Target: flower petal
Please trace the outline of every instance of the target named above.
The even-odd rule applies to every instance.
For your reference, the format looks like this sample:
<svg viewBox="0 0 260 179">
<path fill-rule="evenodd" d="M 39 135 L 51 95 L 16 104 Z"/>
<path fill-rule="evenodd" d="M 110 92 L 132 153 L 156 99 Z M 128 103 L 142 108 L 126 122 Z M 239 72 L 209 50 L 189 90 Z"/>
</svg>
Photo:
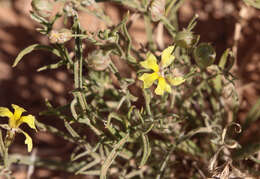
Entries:
<svg viewBox="0 0 260 179">
<path fill-rule="evenodd" d="M 181 77 L 168 78 L 168 82 L 169 81 L 171 85 L 176 86 L 180 85 L 186 81 L 186 79 L 184 79 L 184 78 L 180 76 Z"/>
<path fill-rule="evenodd" d="M 17 123 L 18 120 L 16 120 L 14 114 L 13 116 L 9 118 L 9 123 L 8 124 L 10 128 L 18 128 Z"/>
<path fill-rule="evenodd" d="M 162 68 L 164 68 L 168 66 L 174 61 L 175 57 L 176 56 L 172 55 L 173 49 L 174 51 L 174 46 L 170 46 L 167 48 L 162 52 L 161 61 Z"/>
<path fill-rule="evenodd" d="M 6 117 L 10 118 L 14 115 L 13 114 L 9 109 L 4 107 L 0 107 L 0 117 Z"/>
<path fill-rule="evenodd" d="M 151 69 L 156 72 L 160 71 L 159 70 L 159 65 L 157 64 L 157 60 L 155 56 L 151 53 L 149 53 L 151 52 L 147 53 L 147 56 L 145 61 L 141 62 L 140 61 L 141 66 L 147 69 Z"/>
<path fill-rule="evenodd" d="M 26 116 L 22 116 L 19 121 L 18 124 L 18 126 L 23 123 L 29 124 L 28 125 L 29 127 L 36 130 L 35 123 L 35 117 L 32 115 L 28 115 Z"/>
<path fill-rule="evenodd" d="M 27 146 L 28 153 L 29 152 L 33 151 L 32 150 L 33 145 L 32 140 L 32 138 L 25 132 L 21 130 L 24 135 L 25 135 L 26 139 L 25 138 L 25 143 Z"/>
<path fill-rule="evenodd" d="M 12 106 L 14 110 L 14 118 L 15 120 L 19 120 L 21 116 L 22 113 L 26 111 L 24 108 L 17 106 L 19 105 L 12 104 Z"/>
<path fill-rule="evenodd" d="M 142 80 L 144 83 L 144 88 L 150 88 L 154 82 L 154 81 L 158 79 L 159 77 L 158 73 L 155 72 L 151 74 L 146 73 L 144 74 L 140 77 L 139 76 L 139 80 Z"/>
<path fill-rule="evenodd" d="M 163 95 L 164 93 L 164 91 L 166 91 L 170 93 L 171 92 L 171 88 L 170 86 L 163 77 L 160 77 L 159 80 L 157 87 L 155 90 L 155 93 L 158 95 Z"/>
</svg>

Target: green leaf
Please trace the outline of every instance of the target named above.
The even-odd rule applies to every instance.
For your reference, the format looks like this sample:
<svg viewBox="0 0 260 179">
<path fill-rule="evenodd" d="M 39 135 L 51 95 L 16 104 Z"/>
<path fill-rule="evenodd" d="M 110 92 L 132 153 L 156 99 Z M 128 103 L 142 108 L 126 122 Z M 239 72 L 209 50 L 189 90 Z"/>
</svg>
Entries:
<svg viewBox="0 0 260 179">
<path fill-rule="evenodd" d="M 230 49 L 226 49 L 224 53 L 222 55 L 218 65 L 221 69 L 228 71 L 231 69 L 234 63 L 235 59 L 233 53 Z"/>
<path fill-rule="evenodd" d="M 43 71 L 49 69 L 56 69 L 60 67 L 61 66 L 65 65 L 66 63 L 65 64 L 63 60 L 59 61 L 58 63 L 52 64 L 47 65 L 37 69 L 38 72 Z"/>
<path fill-rule="evenodd" d="M 139 168 L 143 167 L 148 159 L 149 157 L 151 152 L 151 148 L 149 143 L 149 139 L 147 135 L 143 134 L 142 133 L 143 148 L 143 152 L 142 159 L 140 163 Z"/>
<path fill-rule="evenodd" d="M 258 9 L 260 9 L 260 0 L 242 0 L 248 5 L 254 7 Z"/>
<path fill-rule="evenodd" d="M 109 154 L 107 158 L 105 160 L 101 168 L 100 179 L 106 179 L 106 177 L 107 171 L 110 166 L 113 162 L 119 153 L 119 149 L 122 148 L 127 141 L 129 136 L 129 134 L 125 134 L 127 135 L 119 141 L 113 148 L 113 149 Z"/>
<path fill-rule="evenodd" d="M 219 69 L 217 69 L 218 73 L 222 72 L 221 71 L 220 68 L 225 71 L 229 71 L 233 65 L 234 63 L 234 56 L 231 50 L 230 49 L 226 49 L 224 53 L 222 55 L 218 64 Z M 216 91 L 216 92 L 220 94 L 222 90 L 223 86 L 222 85 L 222 75 L 218 75 L 211 81 L 213 81 L 214 87 Z"/>
<path fill-rule="evenodd" d="M 242 129 L 245 130 L 248 128 L 251 123 L 257 120 L 260 116 L 260 97 L 258 100 L 251 109 L 248 113 L 245 119 L 245 121 L 243 125 L 242 124 Z"/>
<path fill-rule="evenodd" d="M 197 24 L 197 20 L 199 16 L 198 14 L 195 14 L 189 23 L 188 28 L 187 26 L 188 31 L 192 31 L 196 25 Z"/>
<path fill-rule="evenodd" d="M 191 140 L 187 140 L 183 142 L 177 147 L 184 151 L 193 155 L 199 155 L 201 152 L 200 148 L 195 144 L 197 143 L 195 143 Z"/>
<path fill-rule="evenodd" d="M 224 53 L 222 55 L 218 65 L 220 68 L 224 69 L 225 65 L 226 65 L 228 57 L 227 59 L 228 55 L 229 51 L 230 53 L 230 49 L 226 49 Z"/>
<path fill-rule="evenodd" d="M 215 89 L 218 94 L 220 94 L 222 90 L 222 82 L 221 78 L 222 76 L 221 75 L 217 75 L 212 81 L 213 81 L 213 84 Z"/>
<path fill-rule="evenodd" d="M 44 50 L 49 51 L 56 55 L 56 56 L 61 57 L 61 56 L 60 52 L 56 49 L 52 47 L 44 45 L 36 44 L 32 44 L 34 45 L 31 45 L 21 51 L 16 58 L 12 66 L 13 67 L 15 67 L 21 60 L 24 56 L 30 53 L 35 50 Z"/>
</svg>

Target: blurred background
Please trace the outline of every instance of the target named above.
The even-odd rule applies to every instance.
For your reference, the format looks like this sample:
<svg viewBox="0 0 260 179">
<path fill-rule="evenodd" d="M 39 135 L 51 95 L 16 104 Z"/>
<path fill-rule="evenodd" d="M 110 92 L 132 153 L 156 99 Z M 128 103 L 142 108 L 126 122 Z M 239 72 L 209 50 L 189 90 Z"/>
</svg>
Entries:
<svg viewBox="0 0 260 179">
<path fill-rule="evenodd" d="M 43 36 L 34 29 L 38 26 L 30 17 L 29 11 L 31 10 L 30 0 L 0 0 L 0 106 L 2 106 L 10 108 L 11 104 L 16 104 L 24 107 L 30 113 L 36 116 L 39 121 L 49 124 L 62 129 L 61 121 L 54 117 L 50 117 L 38 116 L 39 112 L 46 110 L 45 103 L 46 98 L 55 106 L 68 104 L 72 98 L 70 92 L 73 88 L 73 75 L 66 72 L 62 69 L 41 72 L 37 72 L 37 69 L 45 65 L 57 62 L 57 58 L 53 55 L 47 52 L 37 51 L 25 56 L 21 63 L 15 68 L 11 67 L 17 54 L 23 49 L 28 46 L 36 43 L 45 44 L 49 44 L 48 38 Z M 217 59 L 221 56 L 225 49 L 230 48 L 237 51 L 237 65 L 233 72 L 238 79 L 236 82 L 237 90 L 239 94 L 240 105 L 238 121 L 242 123 L 245 119 L 246 115 L 255 103 L 259 103 L 260 87 L 260 11 L 246 6 L 241 0 L 216 0 L 212 1 L 204 0 L 186 0 L 184 4 L 179 11 L 179 18 L 180 30 L 187 26 L 192 17 L 197 13 L 199 16 L 197 25 L 195 28 L 195 33 L 200 35 L 202 42 L 210 42 L 215 47 L 217 54 Z M 68 152 L 72 146 L 56 136 L 41 132 L 35 133 L 29 129 L 25 129 L 34 137 L 34 148 L 36 155 L 57 160 L 64 160 L 69 159 Z M 141 44 L 146 44 L 146 38 L 143 20 L 137 16 L 130 30 L 134 45 L 141 48 Z M 111 18 L 114 25 L 120 22 L 127 9 L 112 3 L 98 3 L 94 8 L 101 6 Z M 102 21 L 93 16 L 86 13 L 80 13 L 81 24 L 88 32 L 96 32 L 107 27 Z M 260 141 L 260 120 L 256 120 L 242 136 L 240 143 L 245 144 L 253 140 Z M 52 171 L 38 167 L 32 178 L 76 178 L 75 176 L 59 171 Z M 23 136 L 17 135 L 15 142 L 12 146 L 10 152 L 26 154 Z M 19 165 L 14 167 L 14 174 L 15 178 L 26 178 L 27 167 Z M 171 40 L 165 31 L 165 42 L 170 44 Z M 58 27 L 62 25 L 62 20 L 60 24 L 58 23 L 54 25 Z M 83 176 L 78 176 L 78 178 L 88 178 Z M 55 11 L 59 11 L 58 4 Z M 2 117 L 1 123 L 5 122 Z"/>
</svg>

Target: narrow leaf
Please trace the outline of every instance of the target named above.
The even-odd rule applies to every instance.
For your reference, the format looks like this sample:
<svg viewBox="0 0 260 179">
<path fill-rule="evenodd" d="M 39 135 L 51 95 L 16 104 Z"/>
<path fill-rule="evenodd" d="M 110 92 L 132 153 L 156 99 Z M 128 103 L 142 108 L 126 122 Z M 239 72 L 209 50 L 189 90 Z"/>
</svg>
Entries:
<svg viewBox="0 0 260 179">
<path fill-rule="evenodd" d="M 233 65 L 235 61 L 234 55 L 232 51 L 230 49 L 226 49 L 224 53 L 222 55 L 218 65 L 220 68 L 226 71 L 229 71 Z"/>
<path fill-rule="evenodd" d="M 149 139 L 147 135 L 143 134 L 142 133 L 143 148 L 143 154 L 142 159 L 140 163 L 139 168 L 143 167 L 148 159 L 150 155 L 151 151 L 151 148 L 149 143 Z"/>
<path fill-rule="evenodd" d="M 226 49 L 224 53 L 222 55 L 218 65 L 220 68 L 224 69 L 225 66 L 227 62 L 229 51 L 230 53 L 230 49 Z"/>
<path fill-rule="evenodd" d="M 119 149 L 127 142 L 129 135 L 128 133 L 127 135 L 118 142 L 114 147 L 112 151 L 111 151 L 106 159 L 103 164 L 101 168 L 101 170 L 100 179 L 106 179 L 106 176 L 108 168 L 109 168 L 119 153 Z"/>
<path fill-rule="evenodd" d="M 244 124 L 242 126 L 243 130 L 246 130 L 252 122 L 256 121 L 260 116 L 260 99 L 258 99 L 258 100 L 251 109 L 248 113 L 245 120 Z"/>
<path fill-rule="evenodd" d="M 37 69 L 38 72 L 43 71 L 49 69 L 56 69 L 64 65 L 65 64 L 64 61 L 59 61 L 58 63 L 47 65 Z"/>
<path fill-rule="evenodd" d="M 52 52 L 54 54 L 59 57 L 61 56 L 59 51 L 56 49 L 52 47 L 44 45 L 36 44 L 32 44 L 34 45 L 31 45 L 21 51 L 16 58 L 12 66 L 13 67 L 15 67 L 21 60 L 24 56 L 30 53 L 35 50 L 44 50 Z"/>
</svg>

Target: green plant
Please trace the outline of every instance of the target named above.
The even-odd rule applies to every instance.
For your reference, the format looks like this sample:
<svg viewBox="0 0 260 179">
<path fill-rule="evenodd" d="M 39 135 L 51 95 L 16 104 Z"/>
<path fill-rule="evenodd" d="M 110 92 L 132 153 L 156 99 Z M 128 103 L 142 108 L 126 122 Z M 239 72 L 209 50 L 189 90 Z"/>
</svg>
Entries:
<svg viewBox="0 0 260 179">
<path fill-rule="evenodd" d="M 132 23 L 129 17 L 132 12 L 127 12 L 120 23 L 112 26 L 111 21 L 102 9 L 90 11 L 87 6 L 101 1 L 79 0 L 56 1 L 63 5 L 63 11 L 59 12 L 53 17 L 49 15 L 52 8 L 51 4 L 40 5 L 43 0 L 34 0 L 32 4 L 35 10 L 31 12 L 31 17 L 42 26 L 36 30 L 49 38 L 51 45 L 34 44 L 21 51 L 15 60 L 13 67 L 17 65 L 24 56 L 35 50 L 46 50 L 57 56 L 59 62 L 39 68 L 38 71 L 51 70 L 64 66 L 74 78 L 73 100 L 65 106 L 53 107 L 50 102 L 46 101 L 47 110 L 39 114 L 44 116 L 53 115 L 63 120 L 66 131 L 61 131 L 49 125 L 36 121 L 36 125 L 39 130 L 55 134 L 74 144 L 71 154 L 71 160 L 48 165 L 46 161 L 39 158 L 33 163 L 25 156 L 10 155 L 10 162 L 23 158 L 20 163 L 53 168 L 77 174 L 92 175 L 97 176 L 101 179 L 109 177 L 122 178 L 180 178 L 186 167 L 191 168 L 185 177 L 191 178 L 214 177 L 223 178 L 248 176 L 247 168 L 241 167 L 243 152 L 234 158 L 232 152 L 240 146 L 232 135 L 232 131 L 241 132 L 241 128 L 236 119 L 239 104 L 234 86 L 234 77 L 230 72 L 234 59 L 232 51 L 226 50 L 220 59 L 216 59 L 215 49 L 207 43 L 199 43 L 199 36 L 194 34 L 193 29 L 196 24 L 197 14 L 184 30 L 179 30 L 176 18 L 178 9 L 184 1 L 165 1 L 109 0 L 112 2 L 131 8 L 133 12 L 139 13 L 144 19 L 148 43 L 143 45 L 142 49 L 135 48 L 128 30 Z M 79 11 L 86 11 L 98 17 L 107 24 L 107 29 L 96 33 L 89 33 L 80 27 Z M 152 37 L 152 22 L 162 23 L 173 40 L 164 50 L 159 49 Z M 63 16 L 66 29 L 53 29 L 54 22 Z M 128 72 L 136 75 L 123 76 L 120 72 L 118 63 L 127 66 Z M 96 49 L 85 55 L 85 44 Z M 228 121 L 227 110 L 232 112 L 233 121 Z M 232 105 L 226 107 L 226 101 L 232 99 Z M 95 134 L 95 138 L 89 141 L 89 133 Z M 157 63 L 158 55 L 161 51 L 161 62 Z M 231 88 L 228 95 L 225 94 L 227 87 Z M 252 170 L 250 175 L 256 175 L 257 171 Z M 153 82 L 158 84 L 154 91 Z M 247 155 L 252 156 L 256 150 Z M 71 115 L 67 115 L 66 111 L 70 111 Z M 138 89 L 134 92 L 131 87 Z M 219 64 L 212 64 L 218 60 Z M 115 58 L 120 60 L 115 62 Z"/>
</svg>

